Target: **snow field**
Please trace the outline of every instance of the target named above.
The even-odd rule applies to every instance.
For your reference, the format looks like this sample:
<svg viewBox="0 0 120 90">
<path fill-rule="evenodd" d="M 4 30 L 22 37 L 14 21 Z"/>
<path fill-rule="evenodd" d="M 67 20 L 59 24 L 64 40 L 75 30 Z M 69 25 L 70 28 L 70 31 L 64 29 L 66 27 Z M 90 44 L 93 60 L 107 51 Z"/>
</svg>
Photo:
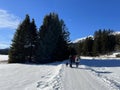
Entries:
<svg viewBox="0 0 120 90">
<path fill-rule="evenodd" d="M 8 55 L 0 55 L 0 61 L 7 61 L 8 59 Z"/>
<path fill-rule="evenodd" d="M 120 90 L 120 59 L 111 58 L 109 59 L 102 58 L 102 59 L 98 57 L 93 59 L 92 57 L 81 57 L 80 64 L 78 68 L 75 67 L 75 65 L 73 65 L 73 68 L 67 67 L 66 68 L 65 64 L 67 61 L 61 63 L 61 62 L 52 63 L 44 65 L 28 64 L 5 64 L 0 63 L 0 90 Z M 4 58 L 1 54 L 0 59 L 1 60 L 7 60 L 8 56 L 4 56 Z"/>
<path fill-rule="evenodd" d="M 35 65 L 19 64 L 0 64 L 0 90 L 60 90 L 61 86 L 60 77 L 61 65 Z"/>
</svg>

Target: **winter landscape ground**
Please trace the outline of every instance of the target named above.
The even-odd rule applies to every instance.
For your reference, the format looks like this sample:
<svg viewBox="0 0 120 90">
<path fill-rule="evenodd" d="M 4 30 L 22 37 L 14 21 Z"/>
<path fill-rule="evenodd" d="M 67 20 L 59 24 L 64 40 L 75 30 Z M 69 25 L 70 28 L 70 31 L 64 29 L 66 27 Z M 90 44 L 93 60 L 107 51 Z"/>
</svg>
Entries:
<svg viewBox="0 0 120 90">
<path fill-rule="evenodd" d="M 0 55 L 0 62 L 1 60 L 0 69 L 0 90 L 120 90 L 120 59 L 112 58 L 114 57 L 109 57 L 109 59 L 104 57 L 95 58 L 87 57 L 81 57 L 81 59 L 79 67 L 77 69 L 74 64 L 73 67 L 74 68 L 67 67 L 65 66 L 65 62 L 67 62 L 67 60 L 63 62 L 59 62 L 42 65 L 30 64 L 9 64 L 5 63 L 8 58 L 8 56 L 2 55 Z M 4 60 L 4 64 L 3 62 Z"/>
</svg>

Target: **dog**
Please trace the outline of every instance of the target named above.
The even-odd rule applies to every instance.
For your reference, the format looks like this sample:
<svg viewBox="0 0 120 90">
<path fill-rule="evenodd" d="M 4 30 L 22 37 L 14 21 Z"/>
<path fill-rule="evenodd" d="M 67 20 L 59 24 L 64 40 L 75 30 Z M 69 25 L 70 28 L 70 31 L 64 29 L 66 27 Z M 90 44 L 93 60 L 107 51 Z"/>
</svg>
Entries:
<svg viewBox="0 0 120 90">
<path fill-rule="evenodd" d="M 66 67 L 68 67 L 68 62 L 66 62 Z"/>
</svg>

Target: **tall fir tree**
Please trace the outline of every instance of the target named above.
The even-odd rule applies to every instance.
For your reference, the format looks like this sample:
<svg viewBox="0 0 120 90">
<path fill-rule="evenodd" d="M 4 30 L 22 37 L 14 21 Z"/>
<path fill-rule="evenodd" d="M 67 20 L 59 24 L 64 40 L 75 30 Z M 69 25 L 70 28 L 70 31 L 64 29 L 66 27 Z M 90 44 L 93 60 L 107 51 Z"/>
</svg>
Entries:
<svg viewBox="0 0 120 90">
<path fill-rule="evenodd" d="M 63 47 L 65 52 L 67 51 L 65 47 L 67 47 L 67 42 L 66 44 L 67 40 L 66 42 L 67 38 L 66 39 L 68 31 L 67 33 L 65 30 L 65 26 L 62 25 L 66 25 L 62 22 L 64 21 L 59 20 L 59 19 L 58 15 L 54 13 L 50 13 L 50 14 L 45 16 L 43 23 L 43 24 L 40 28 L 39 32 L 39 36 L 38 36 L 39 38 L 38 43 L 37 56 L 36 61 L 40 63 L 52 62 L 53 61 L 56 59 L 66 57 L 64 56 L 61 57 L 61 55 L 62 55 L 60 50 L 57 48 L 61 48 L 62 51 L 63 49 Z M 58 51 L 57 53 L 55 52 Z"/>
<path fill-rule="evenodd" d="M 98 55 L 101 54 L 106 54 L 114 50 L 115 46 L 115 37 L 112 33 L 114 32 L 111 30 L 107 30 L 103 29 L 105 30 L 99 30 L 95 32 L 94 37 L 94 44 L 93 48 L 94 54 Z"/>
<path fill-rule="evenodd" d="M 109 41 L 111 42 L 108 42 L 108 49 L 109 47 L 108 52 L 110 52 L 115 51 L 116 41 L 115 35 L 111 35 L 113 34 L 109 35 L 108 40 Z"/>
<path fill-rule="evenodd" d="M 28 29 L 28 33 L 26 38 L 27 40 L 26 41 L 25 50 L 26 48 L 28 58 L 27 58 L 29 62 L 33 61 L 31 60 L 34 59 L 36 55 L 37 43 L 38 38 L 38 34 L 36 26 L 34 19 L 32 19 L 32 23 L 31 21 Z"/>
<path fill-rule="evenodd" d="M 84 42 L 83 46 L 84 50 L 83 50 L 85 54 L 83 55 L 92 56 L 93 52 L 92 54 L 93 50 L 92 52 L 93 48 L 92 50 L 93 46 L 93 38 L 91 37 L 87 37 Z"/>
<path fill-rule="evenodd" d="M 37 38 L 37 31 L 36 26 L 33 18 L 32 22 L 30 22 L 30 18 L 28 14 L 27 14 L 24 20 L 23 21 L 18 27 L 16 31 L 13 39 L 12 42 L 10 49 L 9 56 L 9 63 L 24 63 L 28 61 L 31 61 L 32 57 L 35 56 L 35 49 L 33 48 L 36 48 Z"/>
<path fill-rule="evenodd" d="M 59 34 L 58 32 L 59 36 L 56 44 L 56 47 L 53 54 L 53 59 L 60 60 L 64 60 L 68 58 L 69 54 L 68 44 L 69 42 L 69 34 L 71 33 L 69 33 L 67 28 L 63 20 L 60 20 L 60 27 L 61 25 L 60 29 L 61 29 Z"/>
<path fill-rule="evenodd" d="M 115 49 L 116 51 L 120 51 L 120 34 L 119 34 L 115 36 L 115 42 L 116 40 Z"/>
<path fill-rule="evenodd" d="M 26 44 L 26 38 L 28 29 L 30 24 L 30 20 L 29 15 L 26 15 L 26 17 L 23 21 L 18 27 L 16 31 L 13 39 L 12 42 L 10 49 L 9 56 L 9 61 L 7 62 L 12 63 L 24 63 L 25 62 L 26 52 L 25 48 L 24 48 Z"/>
<path fill-rule="evenodd" d="M 77 46 L 76 50 L 78 54 L 79 55 L 83 55 L 83 41 L 80 41 Z"/>
<path fill-rule="evenodd" d="M 101 47 L 102 47 L 101 42 L 101 36 L 102 30 L 101 29 L 97 31 L 94 33 L 94 38 L 93 51 L 94 55 L 97 55 L 102 52 Z"/>
</svg>

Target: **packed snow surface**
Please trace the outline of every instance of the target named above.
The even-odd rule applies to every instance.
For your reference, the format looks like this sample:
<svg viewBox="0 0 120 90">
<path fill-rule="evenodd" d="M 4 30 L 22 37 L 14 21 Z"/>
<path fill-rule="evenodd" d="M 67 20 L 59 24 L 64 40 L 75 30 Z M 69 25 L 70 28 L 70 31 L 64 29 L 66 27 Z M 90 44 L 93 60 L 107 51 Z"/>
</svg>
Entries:
<svg viewBox="0 0 120 90">
<path fill-rule="evenodd" d="M 0 90 L 120 90 L 120 60 L 118 59 L 95 59 L 83 58 L 80 60 L 80 64 L 78 68 L 77 69 L 74 63 L 73 68 L 67 67 L 66 67 L 65 63 L 68 62 L 67 60 L 61 63 L 61 62 L 52 63 L 43 65 L 29 64 L 0 64 Z"/>
<path fill-rule="evenodd" d="M 0 90 L 55 90 L 60 89 L 60 76 L 59 72 L 60 72 L 59 70 L 61 69 L 61 65 L 55 65 L 57 64 L 49 65 L 35 65 L 19 64 L 0 64 Z"/>
<path fill-rule="evenodd" d="M 0 55 L 0 61 L 3 61 L 8 60 L 8 55 Z"/>
</svg>

